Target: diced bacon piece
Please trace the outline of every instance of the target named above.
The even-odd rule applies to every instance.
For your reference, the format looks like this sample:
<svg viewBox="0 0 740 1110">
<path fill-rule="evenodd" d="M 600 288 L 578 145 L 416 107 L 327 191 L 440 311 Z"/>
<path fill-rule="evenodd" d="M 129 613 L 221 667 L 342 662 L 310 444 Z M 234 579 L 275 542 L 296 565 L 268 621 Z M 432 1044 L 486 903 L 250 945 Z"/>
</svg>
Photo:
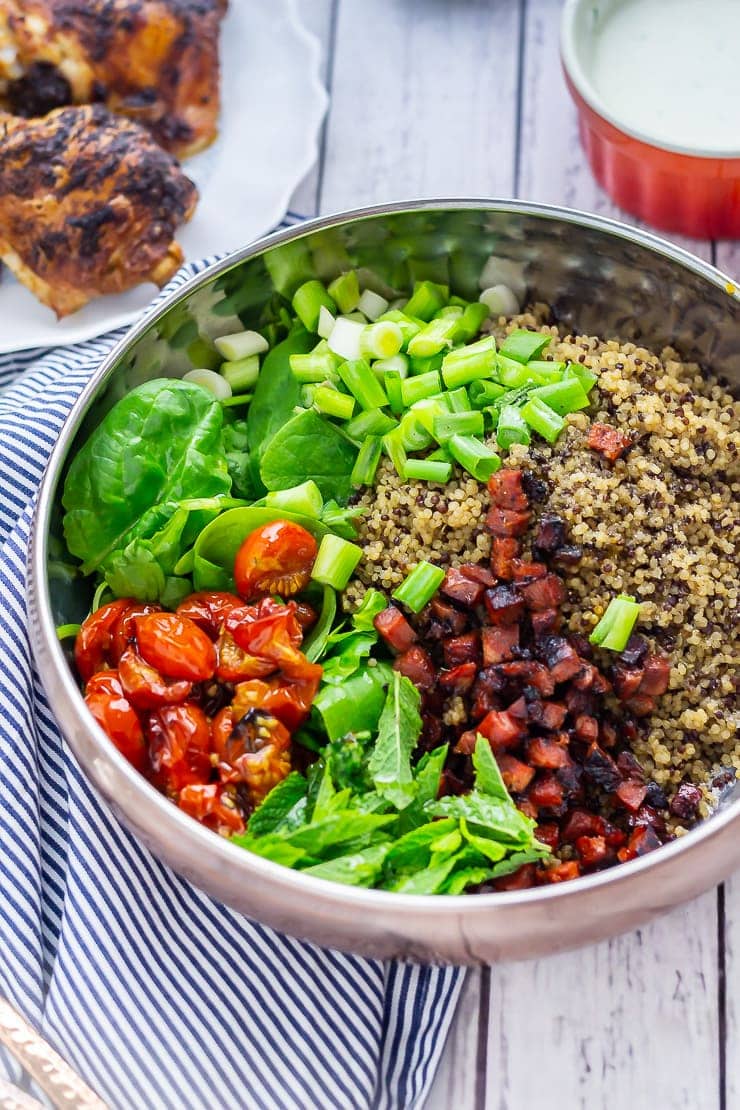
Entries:
<svg viewBox="0 0 740 1110">
<path fill-rule="evenodd" d="M 509 625 L 517 622 L 524 613 L 524 602 L 516 587 L 506 584 L 502 584 L 492 589 L 486 590 L 484 596 L 485 605 L 490 621 L 495 625 Z"/>
<path fill-rule="evenodd" d="M 520 626 L 515 623 L 507 626 L 491 627 L 483 627 L 482 632 L 482 642 L 483 660 L 485 667 L 513 660 L 513 650 L 519 646 Z"/>
<path fill-rule="evenodd" d="M 398 656 L 394 662 L 394 669 L 407 677 L 419 690 L 430 690 L 435 684 L 435 669 L 431 658 L 427 651 L 415 644 L 402 654 Z"/>
<path fill-rule="evenodd" d="M 506 710 L 500 711 L 492 710 L 481 720 L 476 729 L 490 741 L 492 749 L 496 752 L 504 750 L 515 746 L 526 733 L 526 729 L 521 720 L 515 717 Z"/>
<path fill-rule="evenodd" d="M 563 842 L 570 843 L 574 842 L 581 837 L 587 836 L 606 835 L 606 823 L 600 816 L 582 809 L 574 809 L 568 816 L 561 828 L 561 837 Z"/>
<path fill-rule="evenodd" d="M 477 730 L 469 730 L 462 733 L 454 747 L 454 751 L 459 754 L 468 755 L 472 755 L 475 749 L 477 740 Z"/>
<path fill-rule="evenodd" d="M 495 537 L 492 542 L 491 568 L 494 575 L 501 580 L 510 580 L 513 576 L 513 561 L 519 554 L 521 545 L 515 538 Z"/>
<path fill-rule="evenodd" d="M 575 843 L 576 850 L 581 859 L 582 865 L 590 867 L 597 866 L 605 862 L 609 855 L 609 850 L 605 839 L 601 836 L 595 836 L 593 837 L 585 836 L 579 838 Z"/>
<path fill-rule="evenodd" d="M 424 610 L 424 615 L 429 617 L 429 623 L 427 631 L 427 635 L 430 639 L 439 640 L 462 634 L 468 626 L 469 620 L 469 615 L 459 610 L 438 596 L 436 596 Z"/>
<path fill-rule="evenodd" d="M 545 822 L 539 824 L 535 830 L 535 835 L 536 839 L 545 844 L 553 851 L 557 849 L 560 843 L 560 832 L 557 824 L 553 822 Z"/>
<path fill-rule="evenodd" d="M 513 468 L 503 468 L 489 478 L 488 483 L 492 504 L 504 509 L 521 511 L 529 509 L 529 501 L 522 484 L 523 476 L 521 470 Z"/>
<path fill-rule="evenodd" d="M 529 789 L 528 796 L 529 801 L 539 809 L 545 808 L 557 810 L 562 806 L 564 798 L 564 789 L 562 784 L 552 772 L 544 772 Z"/>
<path fill-rule="evenodd" d="M 563 682 L 571 679 L 580 672 L 585 665 L 568 640 L 560 636 L 553 636 L 543 640 L 540 649 L 545 662 L 555 683 Z"/>
<path fill-rule="evenodd" d="M 624 701 L 635 695 L 640 687 L 643 675 L 642 669 L 637 667 L 629 667 L 619 661 L 612 669 L 612 681 L 615 694 L 620 700 Z"/>
<path fill-rule="evenodd" d="M 561 625 L 561 617 L 559 612 L 553 608 L 531 613 L 530 617 L 532 626 L 533 634 L 536 640 L 542 639 L 547 636 L 558 632 Z"/>
<path fill-rule="evenodd" d="M 459 566 L 459 571 L 465 576 L 473 580 L 482 584 L 488 588 L 493 587 L 496 583 L 496 579 L 492 572 L 486 567 L 481 564 L 471 563 L 464 563 Z"/>
<path fill-rule="evenodd" d="M 645 658 L 643 664 L 643 674 L 639 689 L 639 695 L 660 696 L 667 690 L 669 684 L 671 669 L 669 660 L 665 657 L 657 654 L 648 654 Z"/>
<path fill-rule="evenodd" d="M 484 591 L 485 586 L 462 573 L 461 568 L 449 567 L 439 588 L 444 595 L 465 606 L 472 607 L 479 603 Z"/>
<path fill-rule="evenodd" d="M 540 611 L 553 608 L 558 609 L 561 605 L 565 597 L 565 589 L 562 581 L 556 574 L 548 574 L 544 577 L 519 587 L 528 609 L 535 611 Z"/>
<path fill-rule="evenodd" d="M 533 766 L 544 769 L 555 770 L 567 765 L 570 761 L 567 745 L 567 734 L 565 740 L 546 737 L 534 737 L 529 740 L 527 746 L 527 758 Z"/>
<path fill-rule="evenodd" d="M 533 542 L 533 548 L 537 554 L 541 553 L 552 554 L 566 544 L 567 537 L 564 519 L 553 513 L 543 513 L 540 518 L 537 532 Z"/>
<path fill-rule="evenodd" d="M 545 577 L 547 573 L 547 567 L 542 563 L 516 558 L 512 560 L 512 578 L 516 581 L 529 581 Z"/>
<path fill-rule="evenodd" d="M 565 861 L 546 869 L 543 876 L 546 882 L 555 883 L 570 881 L 579 877 L 581 872 L 580 865 L 577 861 Z"/>
<path fill-rule="evenodd" d="M 594 717 L 583 714 L 576 717 L 574 729 L 576 737 L 580 740 L 589 744 L 597 741 L 599 733 L 599 727 L 598 720 Z"/>
<path fill-rule="evenodd" d="M 438 676 L 438 681 L 439 685 L 446 689 L 450 689 L 460 692 L 470 689 L 475 679 L 477 671 L 477 665 L 473 662 L 469 662 L 458 665 L 450 670 L 440 672 Z"/>
<path fill-rule="evenodd" d="M 528 704 L 528 715 L 531 722 L 546 730 L 556 731 L 561 728 L 567 715 L 567 707 L 561 703 L 551 701 L 535 699 Z"/>
<path fill-rule="evenodd" d="M 627 845 L 619 850 L 617 856 L 621 863 L 646 854 L 661 846 L 661 840 L 653 828 L 648 825 L 642 825 L 634 829 Z"/>
<path fill-rule="evenodd" d="M 417 634 L 398 608 L 390 605 L 375 617 L 374 626 L 376 630 L 390 647 L 399 652 L 406 651 L 417 640 Z"/>
<path fill-rule="evenodd" d="M 480 653 L 480 634 L 476 632 L 471 632 L 447 640 L 442 643 L 445 664 L 448 668 L 455 667 L 463 663 L 472 662 L 478 662 Z"/>
<path fill-rule="evenodd" d="M 636 717 L 640 718 L 648 716 L 654 712 L 655 708 L 655 701 L 652 696 L 639 693 L 627 700 L 624 704 Z"/>
<path fill-rule="evenodd" d="M 613 462 L 620 458 L 632 445 L 632 439 L 621 432 L 615 427 L 603 423 L 595 422 L 591 425 L 587 441 L 588 447 L 604 456 L 608 461 Z"/>
<path fill-rule="evenodd" d="M 644 800 L 647 793 L 647 785 L 634 780 L 626 780 L 619 785 L 615 792 L 615 796 L 619 803 L 631 812 L 636 813 L 640 808 Z"/>
<path fill-rule="evenodd" d="M 535 885 L 537 874 L 537 870 L 534 864 L 526 864 L 510 875 L 501 878 L 494 881 L 494 886 L 497 891 L 511 891 L 525 889 L 529 888 Z"/>
<path fill-rule="evenodd" d="M 643 783 L 645 780 L 645 775 L 642 767 L 635 757 L 630 752 L 625 750 L 619 754 L 616 761 L 617 767 L 624 778 Z"/>
<path fill-rule="evenodd" d="M 516 537 L 522 535 L 527 529 L 531 516 L 531 512 L 505 509 L 493 504 L 486 517 L 486 527 L 492 535 L 500 537 Z"/>
<path fill-rule="evenodd" d="M 508 682 L 518 681 L 522 686 L 531 686 L 545 697 L 551 696 L 555 690 L 555 683 L 550 672 L 543 664 L 530 660 L 515 660 L 509 663 L 501 664 L 492 669 L 503 679 Z"/>
<path fill-rule="evenodd" d="M 504 782 L 508 790 L 515 794 L 523 793 L 531 782 L 535 774 L 535 770 L 527 764 L 508 754 L 502 754 L 497 757 L 498 765 Z"/>
<path fill-rule="evenodd" d="M 609 792 L 614 792 L 622 780 L 618 769 L 613 759 L 594 742 L 589 748 L 584 761 L 584 770 L 587 777 L 597 785 Z"/>
<path fill-rule="evenodd" d="M 516 718 L 524 722 L 528 720 L 528 709 L 526 700 L 524 697 L 520 697 L 513 702 L 507 707 L 506 711 Z"/>
</svg>

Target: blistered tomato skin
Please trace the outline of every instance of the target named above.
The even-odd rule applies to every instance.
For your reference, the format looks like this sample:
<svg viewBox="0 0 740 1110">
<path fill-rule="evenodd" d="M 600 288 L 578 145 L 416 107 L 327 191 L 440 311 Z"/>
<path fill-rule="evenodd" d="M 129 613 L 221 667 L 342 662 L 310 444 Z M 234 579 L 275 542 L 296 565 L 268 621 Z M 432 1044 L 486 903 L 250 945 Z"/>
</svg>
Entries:
<svg viewBox="0 0 740 1110">
<path fill-rule="evenodd" d="M 231 593 L 214 591 L 208 592 L 204 591 L 190 595 L 176 609 L 177 614 L 188 618 L 196 624 L 214 640 L 218 637 L 221 628 L 226 618 L 234 609 L 243 606 L 243 600 Z"/>
<path fill-rule="evenodd" d="M 112 662 L 111 653 L 115 629 L 121 617 L 130 607 L 132 603 L 129 599 L 120 599 L 102 607 L 84 621 L 78 634 L 75 645 L 75 662 L 82 681 L 87 682 L 95 672 L 104 668 Z"/>
<path fill-rule="evenodd" d="M 149 756 L 156 783 L 170 794 L 176 794 L 184 787 L 191 784 L 205 784 L 209 781 L 211 770 L 209 721 L 200 708 L 190 703 L 168 706 L 151 712 L 146 719 L 145 730 L 149 746 Z"/>
<path fill-rule="evenodd" d="M 162 611 L 160 604 L 135 601 L 129 601 L 128 606 L 117 621 L 113 631 L 110 657 L 112 665 L 118 665 L 121 657 L 126 650 L 136 646 L 136 632 L 135 619 L 140 616 Z"/>
<path fill-rule="evenodd" d="M 245 828 L 245 823 L 232 798 L 228 791 L 233 789 L 217 783 L 211 784 L 193 784 L 186 786 L 181 790 L 178 804 L 182 810 L 199 821 L 220 831 L 224 830 L 229 833 L 242 833 Z"/>
<path fill-rule="evenodd" d="M 138 770 L 144 772 L 148 766 L 147 751 L 139 718 L 123 691 L 117 671 L 107 670 L 94 674 L 87 684 L 84 697 L 87 705 L 92 715 L 121 753 Z"/>
<path fill-rule="evenodd" d="M 193 682 L 205 681 L 213 677 L 216 667 L 216 652 L 213 644 L 206 634 L 190 619 L 176 613 L 160 612 L 135 618 L 136 638 L 140 655 L 167 678 L 187 680 Z"/>
<path fill-rule="evenodd" d="M 238 593 L 248 600 L 264 594 L 278 594 L 282 597 L 290 597 L 302 590 L 308 583 L 317 552 L 316 541 L 308 531 L 294 522 L 278 520 L 267 524 L 254 530 L 245 540 L 236 556 L 234 575 Z"/>
<path fill-rule="evenodd" d="M 181 703 L 188 699 L 192 691 L 192 683 L 186 680 L 167 682 L 158 671 L 147 663 L 137 652 L 129 648 L 121 656 L 118 666 L 118 673 L 123 690 L 130 703 L 138 710 L 152 709 L 165 705 Z"/>
</svg>

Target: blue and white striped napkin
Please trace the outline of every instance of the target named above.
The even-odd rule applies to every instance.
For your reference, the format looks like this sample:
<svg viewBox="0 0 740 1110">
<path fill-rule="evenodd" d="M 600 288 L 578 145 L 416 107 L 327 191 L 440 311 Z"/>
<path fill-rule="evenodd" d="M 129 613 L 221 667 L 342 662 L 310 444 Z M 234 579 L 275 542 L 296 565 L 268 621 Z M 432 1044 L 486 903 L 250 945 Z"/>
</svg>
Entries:
<svg viewBox="0 0 740 1110">
<path fill-rule="evenodd" d="M 45 462 L 66 416 L 89 377 L 120 333 L 67 349 L 0 358 L 0 989 L 111 1107 L 123 1110 L 209 1110 L 220 1107 L 278 1110 L 404 1110 L 422 1105 L 433 1079 L 464 976 L 455 968 L 435 969 L 356 958 L 286 938 L 215 902 L 155 859 L 105 808 L 88 784 L 58 731 L 31 658 L 26 625 L 26 557 L 34 500 Z M 175 278 L 171 289 L 200 267 L 189 267 Z"/>
</svg>

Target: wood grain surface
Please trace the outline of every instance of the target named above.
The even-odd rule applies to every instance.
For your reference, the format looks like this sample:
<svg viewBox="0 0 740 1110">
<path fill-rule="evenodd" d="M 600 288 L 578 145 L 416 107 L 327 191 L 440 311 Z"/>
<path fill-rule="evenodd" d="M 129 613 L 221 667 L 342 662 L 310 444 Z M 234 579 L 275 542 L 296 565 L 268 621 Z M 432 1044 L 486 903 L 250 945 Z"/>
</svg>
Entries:
<svg viewBox="0 0 740 1110">
<path fill-rule="evenodd" d="M 566 205 L 627 219 L 595 184 L 578 141 L 576 116 L 561 75 L 558 47 L 559 0 L 297 0 L 304 20 L 322 41 L 330 102 L 319 165 L 293 197 L 293 211 L 305 216 L 414 196 L 511 196 Z M 740 950 L 740 878 L 636 932 L 571 955 L 471 971 L 426 1110 L 740 1110 Z M 732 275 L 740 275 L 740 244 L 676 240 Z"/>
</svg>

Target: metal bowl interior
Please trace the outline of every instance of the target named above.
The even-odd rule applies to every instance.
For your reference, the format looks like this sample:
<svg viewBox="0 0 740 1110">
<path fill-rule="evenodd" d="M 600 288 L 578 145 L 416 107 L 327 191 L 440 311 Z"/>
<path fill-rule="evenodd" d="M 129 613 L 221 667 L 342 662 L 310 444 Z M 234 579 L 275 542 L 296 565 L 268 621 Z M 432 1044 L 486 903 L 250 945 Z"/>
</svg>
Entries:
<svg viewBox="0 0 740 1110">
<path fill-rule="evenodd" d="M 179 376 L 191 366 L 188 352 L 199 335 L 213 337 L 240 326 L 257 324 L 275 303 L 275 294 L 289 295 L 308 262 L 319 276 L 329 278 L 351 265 L 362 268 L 366 281 L 383 293 L 399 292 L 415 277 L 447 281 L 460 296 L 477 297 L 479 276 L 486 260 L 497 256 L 528 288 L 528 297 L 551 304 L 556 320 L 581 332 L 637 341 L 658 350 L 670 343 L 684 356 L 740 385 L 740 297 L 733 282 L 700 260 L 652 236 L 608 220 L 556 208 L 514 202 L 438 201 L 402 204 L 319 220 L 268 238 L 203 271 L 142 320 L 104 362 L 75 406 L 55 447 L 39 494 L 29 570 L 29 600 L 33 648 L 49 701 L 82 768 L 119 818 L 161 859 L 219 900 L 277 929 L 321 944 L 377 957 L 399 956 L 431 962 L 473 963 L 540 955 L 616 934 L 708 889 L 739 864 L 740 792 L 730 792 L 715 815 L 684 838 L 634 862 L 562 886 L 475 897 L 414 897 L 345 887 L 307 877 L 247 853 L 186 818 L 127 764 L 87 713 L 67 658 L 55 635 L 55 625 L 82 618 L 90 602 L 88 584 L 59 575 L 60 490 L 67 463 L 88 432 L 117 399 L 136 384 L 159 376 Z"/>
</svg>

